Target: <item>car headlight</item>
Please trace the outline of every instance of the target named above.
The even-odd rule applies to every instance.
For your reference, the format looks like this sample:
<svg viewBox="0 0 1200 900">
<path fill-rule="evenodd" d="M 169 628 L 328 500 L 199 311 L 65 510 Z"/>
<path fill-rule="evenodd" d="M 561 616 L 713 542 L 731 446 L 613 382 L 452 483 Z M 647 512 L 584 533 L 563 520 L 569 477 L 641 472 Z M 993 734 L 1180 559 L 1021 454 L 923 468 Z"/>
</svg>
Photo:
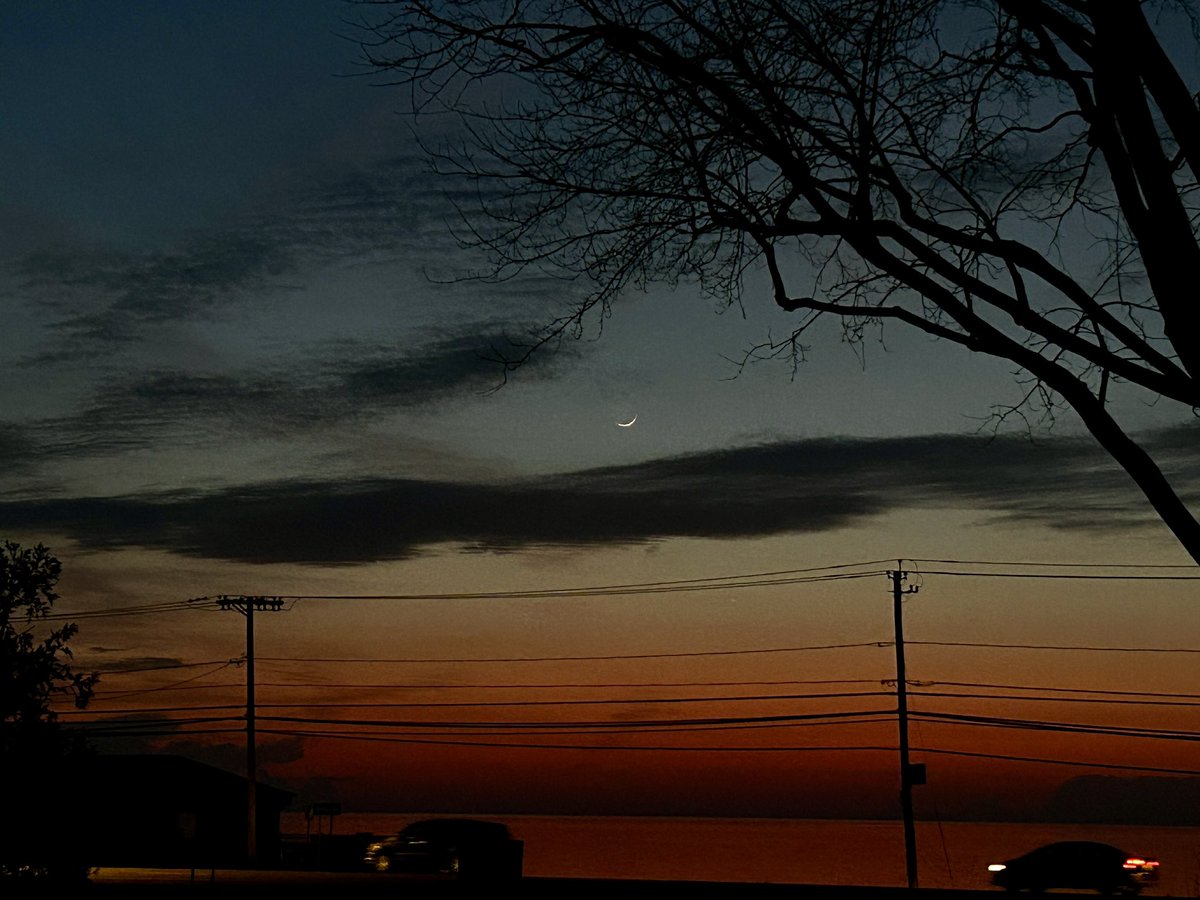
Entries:
<svg viewBox="0 0 1200 900">
<path fill-rule="evenodd" d="M 989 872 L 1000 872 L 1006 870 L 1006 865 L 1002 864 L 991 864 L 987 867 Z"/>
<path fill-rule="evenodd" d="M 377 853 L 382 847 L 382 843 L 377 842 L 367 845 L 367 853 Z"/>
</svg>

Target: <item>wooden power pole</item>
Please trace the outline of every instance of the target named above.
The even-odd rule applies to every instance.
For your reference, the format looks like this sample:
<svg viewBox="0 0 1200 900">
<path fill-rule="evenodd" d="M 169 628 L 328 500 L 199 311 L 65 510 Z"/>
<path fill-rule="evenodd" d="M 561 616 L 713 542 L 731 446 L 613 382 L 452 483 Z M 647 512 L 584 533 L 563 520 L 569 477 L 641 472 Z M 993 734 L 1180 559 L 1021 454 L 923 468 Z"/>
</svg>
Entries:
<svg viewBox="0 0 1200 900">
<path fill-rule="evenodd" d="M 900 765 L 900 801 L 903 822 L 907 884 L 910 889 L 918 887 L 918 877 L 915 828 L 912 799 L 912 786 L 925 783 L 925 768 L 923 764 L 917 765 L 910 764 L 909 750 L 907 687 L 902 608 L 903 597 L 907 594 L 916 594 L 918 586 L 903 587 L 903 583 L 909 574 L 901 569 L 902 561 L 898 560 L 897 570 L 887 573 L 892 581 L 894 628 L 896 657 L 896 679 Z"/>
<path fill-rule="evenodd" d="M 279 611 L 283 604 L 283 600 L 275 597 L 223 595 L 217 599 L 218 606 L 224 610 L 232 609 L 244 614 L 246 621 L 246 771 L 247 793 L 246 854 L 248 865 L 253 866 L 257 863 L 257 786 L 256 739 L 255 726 L 254 611 Z"/>
</svg>

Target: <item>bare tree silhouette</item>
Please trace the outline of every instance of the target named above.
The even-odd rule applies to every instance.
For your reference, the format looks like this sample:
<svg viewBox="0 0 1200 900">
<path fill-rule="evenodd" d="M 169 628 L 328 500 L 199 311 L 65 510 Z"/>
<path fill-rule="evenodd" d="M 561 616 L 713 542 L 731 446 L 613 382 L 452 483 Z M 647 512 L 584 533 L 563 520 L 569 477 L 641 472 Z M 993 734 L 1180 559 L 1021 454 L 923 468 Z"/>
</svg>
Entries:
<svg viewBox="0 0 1200 900">
<path fill-rule="evenodd" d="M 1160 41 L 1156 14 L 1200 44 L 1187 3 L 1114 0 L 417 0 L 364 4 L 363 58 L 374 71 L 410 88 L 415 110 L 460 116 L 466 138 L 431 152 L 440 171 L 468 178 L 477 188 L 463 240 L 490 252 L 499 280 L 533 268 L 570 272 L 590 287 L 577 306 L 541 331 L 528 350 L 579 327 L 583 316 L 629 287 L 692 280 L 729 303 L 740 303 L 750 269 L 766 270 L 777 305 L 797 315 L 787 339 L 757 346 L 748 356 L 803 356 L 805 335 L 820 317 L 838 316 L 850 341 L 890 321 L 1017 365 L 1025 401 L 994 416 L 1047 417 L 1068 406 L 1136 483 L 1191 556 L 1200 562 L 1200 524 L 1148 451 L 1113 414 L 1108 400 L 1117 388 L 1195 409 L 1199 403 L 1200 348 L 1194 282 L 1200 267 L 1195 198 L 1200 167 L 1200 115 L 1189 84 Z"/>
</svg>

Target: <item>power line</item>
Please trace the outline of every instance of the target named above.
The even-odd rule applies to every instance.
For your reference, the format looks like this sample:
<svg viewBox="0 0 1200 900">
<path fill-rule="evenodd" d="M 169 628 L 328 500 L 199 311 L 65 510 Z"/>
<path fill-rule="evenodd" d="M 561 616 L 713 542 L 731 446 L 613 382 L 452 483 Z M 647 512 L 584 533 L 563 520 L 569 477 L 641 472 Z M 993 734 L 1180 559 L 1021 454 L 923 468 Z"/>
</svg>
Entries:
<svg viewBox="0 0 1200 900">
<path fill-rule="evenodd" d="M 147 604 L 94 610 L 83 610 L 69 613 L 63 612 L 53 612 L 38 617 L 38 621 L 75 620 L 85 620 L 103 618 L 115 618 L 129 616 L 183 611 L 188 610 L 193 611 L 197 608 L 186 601 L 161 601 Z"/>
<path fill-rule="evenodd" d="M 409 733 L 396 735 L 402 737 L 451 737 L 463 741 L 473 741 L 480 737 L 513 737 L 646 735 L 651 734 L 677 735 L 718 732 L 748 732 L 774 730 L 785 730 L 888 724 L 893 720 L 893 713 L 886 714 L 847 714 L 845 718 L 834 721 L 812 720 L 781 723 L 738 722 L 628 727 L 615 723 L 601 730 L 573 727 L 558 727 L 549 725 L 543 728 L 475 729 L 465 733 L 460 730 L 441 730 L 435 725 Z M 367 731 L 357 728 L 327 733 L 337 734 L 389 736 L 395 734 L 386 730 Z M 314 726 L 323 723 L 313 722 Z"/>
<path fill-rule="evenodd" d="M 264 733 L 289 736 L 375 741 L 388 743 L 421 744 L 470 748 L 598 751 L 611 751 L 703 753 L 753 753 L 766 752 L 775 753 L 864 751 L 875 752 L 895 752 L 895 747 L 877 746 L 800 746 L 778 747 L 712 746 L 618 745 L 594 745 L 563 743 L 528 743 L 501 741 L 453 740 L 434 738 L 381 735 L 308 732 L 285 730 L 264 729 Z"/>
<path fill-rule="evenodd" d="M 710 687 L 817 685 L 880 684 L 880 679 L 790 679 L 786 680 L 707 681 L 653 682 L 575 682 L 441 683 L 403 682 L 368 683 L 362 682 L 345 683 L 331 682 L 258 682 L 261 687 L 288 688 L 307 688 L 413 690 L 440 690 L 575 689 Z"/>
<path fill-rule="evenodd" d="M 887 696 L 893 695 L 888 691 L 859 691 L 798 694 L 736 695 L 705 697 L 554 699 L 507 701 L 422 701 L 332 702 L 256 703 L 257 709 L 313 709 L 326 708 L 349 709 L 374 708 L 386 709 L 421 708 L 449 709 L 468 708 L 508 708 L 560 706 L 633 705 L 658 705 L 712 703 L 761 702 L 789 700 L 819 700 Z M 162 707 L 107 710 L 63 710 L 59 715 L 86 715 L 90 713 L 110 715 L 242 708 L 237 705 L 204 705 L 185 707 Z"/>
<path fill-rule="evenodd" d="M 393 601 L 517 599 L 549 599 L 776 586 L 865 578 L 886 574 L 886 570 L 845 571 L 892 564 L 893 558 L 852 563 L 697 578 L 542 589 L 521 589 L 501 591 L 471 591 L 389 594 L 274 594 L 275 599 L 290 601 L 388 600 Z M 1138 580 L 1200 580 L 1200 575 L 1140 575 L 1045 572 L 923 570 L 918 574 L 976 577 L 1055 578 Z M 1041 563 L 1026 561 L 994 561 L 905 558 L 912 562 L 952 565 L 1001 566 L 1030 568 L 1122 570 L 1195 569 L 1195 566 L 1150 564 Z M 215 601 L 217 597 L 205 596 L 188 601 L 193 604 Z"/>
<path fill-rule="evenodd" d="M 857 678 L 853 679 L 700 680 L 693 681 L 519 682 L 433 682 L 415 681 L 381 682 L 279 681 L 258 681 L 259 686 L 280 689 L 390 690 L 520 690 L 636 688 L 640 689 L 696 687 L 775 687 L 801 685 L 843 685 L 892 683 L 889 679 Z M 938 686 L 988 689 L 1152 698 L 1200 699 L 1200 693 L 1122 690 L 1005 683 L 910 679 L 909 686 L 916 690 Z M 201 685 L 190 684 L 188 680 L 145 690 L 112 692 L 99 689 L 95 698 L 150 692 L 181 690 L 212 690 L 243 687 L 240 681 Z M 225 661 L 217 660 L 101 671 L 102 676 L 204 666 L 217 666 L 209 675 L 242 661 L 237 659 Z M 414 661 L 410 659 L 354 658 L 358 662 L 381 663 Z M 277 661 L 313 662 L 312 658 L 276 657 Z M 978 697 L 984 700 L 994 695 L 948 694 L 944 696 Z M 1044 645 L 1018 645 L 1022 648 L 1051 649 Z M 328 660 L 332 662 L 343 662 L 348 660 Z"/>
<path fill-rule="evenodd" d="M 1030 644 L 1018 643 L 949 641 L 922 640 L 910 640 L 906 643 L 919 645 L 973 648 L 1017 649 L 1069 651 L 1111 652 L 1130 653 L 1169 653 L 1192 654 L 1200 653 L 1200 649 L 1196 648 L 1131 647 L 1111 646 Z"/>
<path fill-rule="evenodd" d="M 111 738 L 125 739 L 134 738 L 163 737 L 171 737 L 193 735 L 211 735 L 244 734 L 244 726 L 236 727 L 206 728 L 187 728 L 159 727 L 152 729 L 133 731 L 122 731 L 112 732 L 101 730 L 85 729 L 87 740 Z"/>
<path fill-rule="evenodd" d="M 473 729 L 468 733 L 458 730 L 443 730 L 435 723 L 406 734 L 413 737 L 453 737 L 457 740 L 474 740 L 481 737 L 512 737 L 583 736 L 650 735 L 654 734 L 675 735 L 720 732 L 758 732 L 784 729 L 789 730 L 887 724 L 892 721 L 892 714 L 851 716 L 834 721 L 812 720 L 781 724 L 775 723 L 745 723 L 623 728 L 618 723 L 603 731 L 551 726 L 535 729 Z M 146 719 L 146 729 L 135 728 L 133 723 L 117 732 L 106 732 L 107 723 L 101 722 L 91 723 L 84 729 L 89 738 L 97 734 L 105 736 L 139 736 L 151 733 L 188 733 L 188 726 L 168 731 L 172 719 Z M 397 736 L 403 737 L 405 733 L 392 730 L 362 730 L 371 726 L 354 726 L 349 729 L 331 731 L 307 729 L 307 733 L 322 734 Z"/>
<path fill-rule="evenodd" d="M 394 739 L 399 742 L 453 743 L 468 746 L 486 746 L 475 738 L 490 736 L 683 733 L 700 730 L 735 730 L 770 728 L 820 727 L 891 722 L 892 710 L 866 710 L 862 711 L 791 716 L 741 717 L 623 722 L 515 723 L 491 722 L 409 722 L 385 720 L 326 719 L 278 716 L 262 716 L 263 722 L 293 724 L 310 730 L 263 728 L 264 733 L 319 737 L 370 737 Z M 913 713 L 915 718 L 944 723 L 1139 738 L 1194 741 L 1200 740 L 1200 733 L 1136 728 L 1113 728 L 1090 725 L 976 717 L 934 713 Z M 123 737 L 208 733 L 206 726 L 241 721 L 240 717 L 207 716 L 165 720 L 157 719 L 86 723 L 80 721 L 70 726 L 92 736 Z M 1011 755 L 972 753 L 920 747 L 919 752 L 948 754 L 1031 762 L 1049 762 L 1105 768 L 1128 768 L 1124 765 L 1077 762 Z M 731 752 L 754 750 L 773 751 L 804 749 L 792 747 L 724 747 L 715 749 Z M 399 736 L 387 733 L 404 728 L 421 729 L 418 735 Z M 463 736 L 467 740 L 429 741 L 436 734 Z M 631 749 L 691 750 L 704 748 L 643 746 Z M 559 745 L 536 744 L 528 746 L 551 749 Z M 1154 767 L 1127 766 L 1132 769 L 1161 770 Z M 387 729 L 379 732 L 357 731 L 363 728 Z M 494 746 L 522 746 L 507 741 Z M 326 726 L 321 731 L 311 731 L 314 726 Z M 328 731 L 330 725 L 343 730 Z"/>
<path fill-rule="evenodd" d="M 452 683 L 390 682 L 377 683 L 357 682 L 350 683 L 328 682 L 270 682 L 258 681 L 258 686 L 278 689 L 303 689 L 324 688 L 336 690 L 498 690 L 533 689 L 585 689 L 703 687 L 757 687 L 803 685 L 879 684 L 881 679 L 802 679 L 796 680 L 699 681 L 673 682 L 588 682 Z M 244 689 L 242 681 L 196 685 L 193 678 L 164 686 L 142 690 L 110 691 L 99 688 L 93 696 L 92 703 L 144 693 L 209 690 Z"/>
<path fill-rule="evenodd" d="M 1114 770 L 1134 771 L 1181 775 L 1200 775 L 1200 770 L 1192 770 L 1122 763 L 1113 764 L 1090 761 L 1075 761 L 1037 757 L 935 748 L 917 748 L 917 752 L 928 754 L 947 755 L 959 757 L 1046 764 Z"/>
<path fill-rule="evenodd" d="M 93 716 L 139 716 L 186 712 L 199 712 L 225 710 L 244 710 L 244 704 L 212 704 L 206 705 L 163 707 L 145 707 L 123 708 L 107 710 L 98 710 L 90 708 L 81 709 L 63 710 L 57 713 L 61 717 L 77 718 Z"/>
<path fill-rule="evenodd" d="M 1200 732 L 1134 727 L 1094 725 L 1087 723 L 1068 723 L 962 714 L 929 711 L 912 713 L 915 717 L 934 722 L 1035 731 L 1096 734 L 1101 735 L 1167 740 L 1200 741 Z"/>
<path fill-rule="evenodd" d="M 852 643 L 730 650 L 669 652 L 630 654 L 545 656 L 537 657 L 394 657 L 390 658 L 338 657 L 278 657 L 258 656 L 259 662 L 331 663 L 342 664 L 356 663 L 373 664 L 419 663 L 494 663 L 605 661 L 768 654 L 860 648 L 884 648 L 892 646 L 892 641 L 869 641 Z"/>
<path fill-rule="evenodd" d="M 175 718 L 163 717 L 140 720 L 113 721 L 73 722 L 66 728 L 72 733 L 81 735 L 90 742 L 93 738 L 114 738 L 131 739 L 204 733 L 244 733 L 244 718 L 240 716 L 208 716 L 196 718 Z"/>
<path fill-rule="evenodd" d="M 837 692 L 755 694 L 672 697 L 619 697 L 519 700 L 429 701 L 310 701 L 258 703 L 260 709 L 371 708 L 464 708 L 561 706 L 723 703 L 837 699 L 892 695 L 892 691 L 841 691 Z M 910 692 L 912 696 L 951 699 L 1003 700 L 1023 702 L 1060 702 L 1141 706 L 1200 707 L 1200 695 L 1150 695 L 1132 691 L 1089 691 L 1081 689 L 1061 689 L 1074 694 L 1103 694 L 1107 696 L 1039 696 L 918 690 Z M 94 708 L 60 710 L 59 716 L 121 715 L 240 708 L 236 705 L 195 705 L 189 706 L 100 709 Z M 137 691 L 120 692 L 104 698 L 105 700 L 161 691 L 178 685 Z M 623 687 L 650 688 L 662 685 L 628 684 Z M 579 689 L 579 685 L 543 685 L 547 687 Z M 1159 696 L 1184 699 L 1145 699 Z M 213 673 L 207 672 L 193 677 L 190 681 Z M 991 685 L 975 685 L 986 687 L 1006 687 Z M 227 683 L 221 687 L 238 687 Z M 477 689 L 495 686 L 473 686 Z"/>
<path fill-rule="evenodd" d="M 1053 692 L 1126 696 L 1183 698 L 1200 699 L 1200 694 L 1186 693 L 1158 692 L 1061 687 L 969 682 L 961 682 L 937 680 L 933 681 L 910 681 L 910 685 L 917 687 L 930 686 L 953 686 L 1010 690 L 1049 691 Z"/>
<path fill-rule="evenodd" d="M 881 565 L 884 561 L 869 562 L 758 573 L 665 581 L 544 589 L 393 594 L 345 594 L 327 595 L 305 594 L 271 594 L 272 599 L 283 601 L 332 601 L 365 600 L 404 601 L 521 599 L 526 600 L 598 597 L 780 586 L 868 578 L 884 574 L 883 570 L 857 572 L 835 571 L 867 565 Z M 186 602 L 192 604 L 216 603 L 223 595 L 198 597 Z M 813 572 L 826 572 L 830 574 L 811 575 Z"/>
<path fill-rule="evenodd" d="M 843 718 L 831 721 L 816 719 L 785 723 L 732 722 L 711 724 L 642 726 L 626 728 L 617 723 L 601 731 L 548 724 L 537 728 L 477 728 L 465 733 L 460 729 L 444 730 L 442 723 L 432 722 L 409 734 L 422 737 L 437 736 L 473 740 L 479 737 L 570 736 L 670 734 L 674 735 L 716 732 L 748 732 L 776 730 L 788 730 L 886 724 L 894 720 L 891 711 L 881 714 L 865 713 L 861 715 L 850 713 Z M 88 723 L 67 723 L 70 728 L 83 728 L 89 738 L 97 734 L 105 736 L 139 736 L 152 733 L 188 733 L 188 726 L 170 730 L 173 720 L 164 717 L 118 723 L 123 727 L 111 733 L 104 731 L 111 723 L 101 721 Z M 397 735 L 396 729 L 364 730 L 375 726 L 352 724 L 349 729 L 328 732 L 329 734 L 370 735 Z M 307 720 L 297 719 L 298 724 L 305 725 Z M 241 721 L 235 717 L 223 721 Z M 146 728 L 137 728 L 140 722 Z"/>
<path fill-rule="evenodd" d="M 189 683 L 195 679 L 187 679 L 162 687 L 136 690 L 118 691 L 108 691 L 98 687 L 93 696 L 92 701 L 105 700 L 112 698 L 137 695 L 142 693 L 180 691 L 217 690 L 234 688 L 244 690 L 244 682 L 240 681 L 232 682 L 220 682 L 209 684 L 199 684 Z"/>
<path fill-rule="evenodd" d="M 208 660 L 204 661 L 187 663 L 182 662 L 158 664 L 147 666 L 113 669 L 98 668 L 99 673 L 105 678 L 115 675 L 120 675 L 138 673 L 210 666 L 219 666 L 223 667 L 231 664 L 231 660 Z"/>
<path fill-rule="evenodd" d="M 1052 702 L 1086 704 L 1099 704 L 1141 706 L 1200 707 L 1200 699 L 1188 700 L 1140 700 L 1108 697 L 1054 696 L 1033 696 L 1013 694 L 994 694 L 926 691 L 909 691 L 910 696 L 923 697 L 1004 700 L 1030 702 Z"/>
<path fill-rule="evenodd" d="M 517 729 L 569 728 L 602 731 L 606 729 L 721 724 L 786 723 L 823 719 L 839 719 L 857 716 L 895 714 L 893 709 L 800 714 L 779 714 L 738 717 L 710 717 L 679 719 L 658 719 L 623 721 L 519 722 L 487 721 L 454 722 L 438 722 L 384 719 L 335 719 L 286 716 L 262 716 L 264 722 L 392 728 L 418 728 L 431 727 L 469 730 L 489 728 L 505 731 Z"/>
<path fill-rule="evenodd" d="M 374 595 L 366 594 L 324 595 L 270 595 L 275 599 L 293 603 L 300 600 L 371 600 L 546 599 L 597 596 L 611 596 L 779 586 L 863 578 L 883 574 L 878 571 L 853 572 L 848 570 L 885 564 L 885 559 L 862 562 L 719 576 L 649 582 L 562 588 L 483 592 L 451 592 L 419 594 Z M 71 612 L 52 612 L 38 618 L 47 621 L 101 619 L 205 609 L 205 604 L 214 604 L 227 595 L 201 597 L 180 601 L 158 601 L 144 604 Z"/>
<path fill-rule="evenodd" d="M 1041 568 L 1111 569 L 1177 569 L 1196 570 L 1196 563 L 1176 564 L 1111 563 L 1055 562 L 978 560 L 941 559 L 903 557 L 904 560 L 915 563 L 943 564 L 948 565 L 969 565 Z"/>
<path fill-rule="evenodd" d="M 106 691 L 102 693 L 103 700 L 109 700 L 119 698 L 125 698 L 176 689 L 229 668 L 233 663 L 227 662 L 218 665 L 214 668 L 185 679 L 163 686 L 134 690 L 129 690 L 112 692 Z"/>
<path fill-rule="evenodd" d="M 1075 580 L 1103 581 L 1185 581 L 1200 580 L 1200 574 L 1186 575 L 1081 574 L 1075 573 L 959 571 L 937 570 L 917 570 L 916 574 L 921 576 L 936 575 L 959 577 L 1001 578 L 1014 579 Z"/>
<path fill-rule="evenodd" d="M 859 562 L 698 578 L 561 588 L 482 592 L 455 592 L 383 595 L 361 594 L 324 595 L 273 595 L 280 599 L 293 602 L 301 600 L 420 600 L 485 599 L 531 599 L 626 595 L 670 592 L 778 586 L 864 578 L 885 574 L 883 570 L 846 571 L 891 564 L 892 558 Z M 1194 564 L 1074 563 L 905 558 L 920 564 L 1062 569 L 1129 570 L 1195 570 Z M 95 619 L 177 612 L 203 608 L 202 603 L 216 601 L 216 597 L 207 596 L 185 601 L 165 601 L 95 610 L 82 610 L 70 613 L 52 612 L 38 619 L 47 621 Z M 1041 572 L 923 570 L 918 574 L 966 577 L 1030 578 L 1057 578 L 1095 580 L 1199 580 L 1200 575 L 1144 575 Z"/>
</svg>

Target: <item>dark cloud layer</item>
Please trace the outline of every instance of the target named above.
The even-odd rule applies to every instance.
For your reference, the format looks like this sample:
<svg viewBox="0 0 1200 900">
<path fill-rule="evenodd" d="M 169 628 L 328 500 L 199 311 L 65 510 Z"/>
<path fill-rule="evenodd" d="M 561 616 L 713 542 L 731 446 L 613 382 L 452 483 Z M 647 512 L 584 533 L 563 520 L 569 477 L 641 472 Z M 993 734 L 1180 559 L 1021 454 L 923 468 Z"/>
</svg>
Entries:
<svg viewBox="0 0 1200 900">
<path fill-rule="evenodd" d="M 34 466 L 36 447 L 36 443 L 31 437 L 27 428 L 10 423 L 0 422 L 0 463 L 8 472 L 23 471 Z"/>
<path fill-rule="evenodd" d="M 200 557 L 259 563 L 348 564 L 409 557 L 439 545 L 452 544 L 479 551 L 637 544 L 675 537 L 732 538 L 824 531 L 847 527 L 892 510 L 951 507 L 976 510 L 984 517 L 1078 529 L 1124 529 L 1157 521 L 1126 475 L 1087 441 L 1058 440 L 1039 445 L 1016 439 L 931 436 L 901 439 L 800 441 L 711 452 L 505 483 L 481 484 L 409 480 L 365 480 L 338 483 L 282 482 L 203 493 L 61 499 L 0 504 L 0 529 L 65 534 L 86 548 L 145 547 Z M 1200 458 L 1178 432 L 1153 436 L 1193 486 L 1200 474 Z"/>
<path fill-rule="evenodd" d="M 459 329 L 408 349 L 340 343 L 323 359 L 316 353 L 304 370 L 254 371 L 215 374 L 167 370 L 145 371 L 97 384 L 78 413 L 30 422 L 20 427 L 0 422 L 0 465 L 10 472 L 56 459 L 97 455 L 150 446 L 167 438 L 188 443 L 224 439 L 231 435 L 297 434 L 374 418 L 397 409 L 407 409 L 486 393 L 500 386 L 507 374 L 500 360 L 520 353 L 523 333 L 506 333 L 484 324 L 463 323 Z M 536 380 L 554 376 L 579 351 L 573 344 L 534 355 L 521 369 L 521 379 Z"/>
<path fill-rule="evenodd" d="M 55 339 L 50 348 L 31 354 L 26 363 L 43 365 L 139 340 L 144 326 L 167 321 L 186 320 L 208 312 L 248 288 L 262 288 L 294 265 L 290 249 L 248 232 L 233 231 L 194 237 L 171 251 L 136 254 L 95 248 L 74 248 L 31 253 L 10 268 L 19 283 L 18 293 L 35 300 L 46 313 Z"/>
<path fill-rule="evenodd" d="M 382 259 L 420 260 L 425 268 L 439 260 L 464 259 L 445 221 L 453 198 L 447 196 L 450 183 L 430 177 L 424 157 L 409 153 L 348 168 L 344 171 L 297 174 L 286 187 L 277 189 L 252 212 L 186 236 L 165 249 L 130 250 L 92 246 L 55 246 L 32 251 L 6 264 L 17 297 L 37 304 L 48 325 L 54 341 L 25 357 L 29 366 L 78 359 L 140 341 L 149 326 L 212 315 L 256 292 L 289 290 L 312 270 L 345 263 L 365 264 Z M 520 279 L 515 289 L 526 303 L 534 295 L 562 297 L 563 281 L 548 283 L 536 278 Z M 449 271 L 444 277 L 454 280 L 461 272 Z M 499 291 L 490 288 L 489 299 L 494 302 Z"/>
</svg>

